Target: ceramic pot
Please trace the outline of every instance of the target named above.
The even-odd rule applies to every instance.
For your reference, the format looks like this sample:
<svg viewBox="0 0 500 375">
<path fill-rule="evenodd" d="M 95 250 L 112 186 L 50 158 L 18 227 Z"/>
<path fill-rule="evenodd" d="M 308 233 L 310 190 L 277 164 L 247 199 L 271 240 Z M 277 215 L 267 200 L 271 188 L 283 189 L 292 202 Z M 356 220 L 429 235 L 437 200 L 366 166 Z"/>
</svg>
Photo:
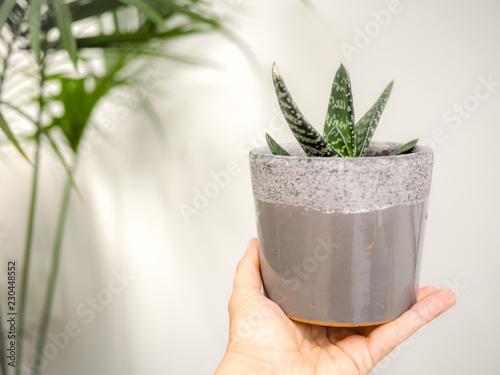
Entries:
<svg viewBox="0 0 500 375">
<path fill-rule="evenodd" d="M 372 143 L 366 156 L 361 158 L 313 158 L 304 156 L 298 145 L 290 144 L 284 146 L 293 156 L 273 156 L 267 147 L 250 150 L 251 176 L 256 207 L 261 269 L 265 294 L 279 305 L 291 319 L 314 324 L 337 326 L 361 326 L 379 324 L 395 319 L 416 303 L 425 224 L 427 219 L 427 206 L 432 176 L 433 154 L 430 148 L 417 145 L 409 155 L 388 156 L 389 152 L 402 145 L 389 143 Z"/>
</svg>

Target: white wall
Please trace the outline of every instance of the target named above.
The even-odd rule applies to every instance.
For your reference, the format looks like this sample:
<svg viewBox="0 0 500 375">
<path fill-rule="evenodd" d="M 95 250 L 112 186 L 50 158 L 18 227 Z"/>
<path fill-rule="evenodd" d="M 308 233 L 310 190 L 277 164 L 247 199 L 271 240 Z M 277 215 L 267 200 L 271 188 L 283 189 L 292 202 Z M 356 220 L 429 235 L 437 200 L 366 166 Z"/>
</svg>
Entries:
<svg viewBox="0 0 500 375">
<path fill-rule="evenodd" d="M 256 234 L 246 149 L 252 138 L 271 128 L 279 142 L 293 139 L 278 115 L 270 75 L 271 64 L 275 60 L 302 110 L 319 129 L 323 123 L 332 78 L 341 60 L 351 73 L 357 116 L 365 112 L 390 80 L 395 79 L 395 87 L 374 139 L 402 142 L 418 137 L 435 148 L 435 166 L 421 283 L 453 288 L 457 296 L 457 305 L 385 360 L 374 374 L 444 374 L 495 373 L 497 367 L 493 355 L 498 351 L 496 313 L 500 291 L 499 256 L 496 235 L 500 206 L 497 140 L 500 136 L 500 43 L 499 3 L 493 0 L 383 1 L 312 0 L 313 9 L 294 1 L 261 0 L 221 1 L 217 11 L 251 48 L 259 67 L 252 67 L 239 48 L 219 36 L 190 39 L 177 47 L 187 53 L 196 53 L 219 62 L 223 69 L 190 67 L 170 75 L 155 102 L 168 136 L 166 146 L 159 142 L 151 124 L 142 114 L 112 115 L 117 125 L 82 161 L 78 179 L 86 201 L 72 200 L 53 330 L 56 334 L 69 321 L 75 321 L 82 330 L 47 367 L 47 375 L 70 370 L 72 374 L 210 374 L 215 370 L 225 350 L 228 328 L 227 308 L 235 267 L 250 237 Z M 11 152 L 13 166 L 3 165 L 0 182 L 1 230 L 6 236 L 0 244 L 3 259 L 21 255 L 30 169 Z M 55 216 L 52 212 L 61 184 L 52 171 L 47 155 L 43 188 L 48 197 L 41 204 L 36 248 L 42 253 L 49 253 Z M 75 307 L 106 288 L 115 271 L 124 268 L 136 278 L 87 324 Z M 216 174 L 230 164 L 237 174 L 199 213 L 185 220 L 178 209 L 181 204 L 191 205 L 195 189 L 203 190 Z M 358 29 L 373 33 L 367 46 L 350 55 L 345 52 L 346 43 L 356 47 Z M 446 120 L 457 104 L 467 108 L 461 116 Z M 393 12 L 389 21 L 376 21 L 389 7 Z M 476 89 L 485 80 L 495 82 L 489 89 Z M 37 264 L 47 267 L 43 255 Z M 37 294 L 30 297 L 35 302 L 42 297 Z"/>
</svg>

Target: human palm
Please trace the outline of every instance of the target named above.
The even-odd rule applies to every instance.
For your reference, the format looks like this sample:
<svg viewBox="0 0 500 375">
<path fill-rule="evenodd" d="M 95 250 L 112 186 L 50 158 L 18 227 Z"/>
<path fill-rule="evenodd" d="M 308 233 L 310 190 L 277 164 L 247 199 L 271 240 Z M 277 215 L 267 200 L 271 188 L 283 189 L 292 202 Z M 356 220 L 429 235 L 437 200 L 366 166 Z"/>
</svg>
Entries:
<svg viewBox="0 0 500 375">
<path fill-rule="evenodd" d="M 367 374 L 384 357 L 421 327 L 454 305 L 455 297 L 451 291 L 428 287 L 420 289 L 418 296 L 418 303 L 396 320 L 385 324 L 369 327 L 343 328 L 319 326 L 292 321 L 283 312 L 280 307 L 262 294 L 257 240 L 253 239 L 249 244 L 248 250 L 240 262 L 236 273 L 233 291 L 229 304 L 230 322 L 230 337 L 226 354 L 218 370 L 217 374 L 319 374 Z"/>
</svg>

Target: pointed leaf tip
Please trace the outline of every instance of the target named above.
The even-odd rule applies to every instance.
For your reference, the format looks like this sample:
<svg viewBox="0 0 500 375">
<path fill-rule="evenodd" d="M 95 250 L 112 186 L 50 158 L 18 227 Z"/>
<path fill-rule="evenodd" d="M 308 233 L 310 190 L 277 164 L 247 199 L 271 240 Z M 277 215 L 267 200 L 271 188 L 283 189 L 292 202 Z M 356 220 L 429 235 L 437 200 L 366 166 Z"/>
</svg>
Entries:
<svg viewBox="0 0 500 375">
<path fill-rule="evenodd" d="M 393 82 L 392 80 L 386 87 L 376 102 L 360 120 L 356 123 L 355 127 L 357 134 L 356 136 L 358 144 L 357 151 L 357 156 L 363 157 L 365 154 L 371 141 L 373 135 L 391 93 Z"/>
<path fill-rule="evenodd" d="M 4 0 L 0 6 L 0 29 L 3 28 L 3 27 L 6 22 L 11 11 L 16 3 L 16 0 Z"/>
<path fill-rule="evenodd" d="M 339 151 L 344 157 L 356 155 L 356 137 L 354 125 L 354 113 L 351 84 L 349 75 L 343 64 L 340 64 L 333 81 L 331 91 L 326 118 L 324 125 L 323 135 L 328 143 L 335 149 Z"/>
<path fill-rule="evenodd" d="M 268 146 L 270 150 L 273 155 L 290 156 L 290 154 L 277 143 L 266 131 L 266 139 Z"/>
<path fill-rule="evenodd" d="M 417 138 L 403 145 L 403 146 L 396 150 L 392 152 L 391 152 L 390 156 L 399 155 L 405 154 L 411 152 L 416 145 L 418 141 L 418 138 Z"/>
<path fill-rule="evenodd" d="M 55 17 L 56 23 L 60 33 L 60 37 L 63 47 L 67 52 L 76 69 L 77 69 L 78 55 L 78 51 L 75 37 L 74 37 L 72 29 L 72 23 L 73 21 L 71 12 L 69 6 L 66 2 L 58 0 L 50 0 L 55 13 Z"/>
<path fill-rule="evenodd" d="M 273 80 L 276 94 L 280 108 L 287 123 L 292 132 L 307 156 L 328 157 L 338 156 L 340 154 L 329 144 L 325 140 L 311 125 L 299 110 L 288 90 L 283 79 L 279 74 L 279 72 L 275 73 L 273 67 Z"/>
<path fill-rule="evenodd" d="M 272 72 L 273 76 L 278 77 L 280 76 L 280 74 L 277 66 L 275 62 L 273 62 L 272 68 Z"/>
<path fill-rule="evenodd" d="M 25 159 L 33 166 L 35 166 L 34 165 L 26 154 L 15 136 L 12 131 L 10 127 L 1 113 L 0 114 L 0 129 L 4 132 L 8 139 L 14 146 Z"/>
</svg>

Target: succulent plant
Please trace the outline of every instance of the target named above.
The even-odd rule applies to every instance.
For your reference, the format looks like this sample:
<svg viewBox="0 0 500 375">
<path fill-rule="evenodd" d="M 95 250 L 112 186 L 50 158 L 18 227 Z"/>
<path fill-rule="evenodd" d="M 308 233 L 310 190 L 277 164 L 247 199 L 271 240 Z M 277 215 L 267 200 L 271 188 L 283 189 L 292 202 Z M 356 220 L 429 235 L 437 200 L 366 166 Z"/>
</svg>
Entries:
<svg viewBox="0 0 500 375">
<path fill-rule="evenodd" d="M 376 102 L 359 121 L 355 123 L 351 85 L 349 75 L 342 63 L 336 73 L 332 86 L 326 118 L 322 135 L 311 125 L 300 111 L 290 94 L 275 64 L 273 64 L 272 73 L 274 85 L 279 105 L 286 121 L 299 144 L 307 156 L 312 157 L 362 157 L 366 155 L 367 150 L 386 104 L 388 100 L 393 86 L 393 82 L 389 83 Z M 267 132 L 266 137 L 269 148 L 274 155 L 289 156 L 290 154 L 273 139 Z M 410 141 L 389 155 L 397 155 L 411 152 L 418 139 Z"/>
</svg>

